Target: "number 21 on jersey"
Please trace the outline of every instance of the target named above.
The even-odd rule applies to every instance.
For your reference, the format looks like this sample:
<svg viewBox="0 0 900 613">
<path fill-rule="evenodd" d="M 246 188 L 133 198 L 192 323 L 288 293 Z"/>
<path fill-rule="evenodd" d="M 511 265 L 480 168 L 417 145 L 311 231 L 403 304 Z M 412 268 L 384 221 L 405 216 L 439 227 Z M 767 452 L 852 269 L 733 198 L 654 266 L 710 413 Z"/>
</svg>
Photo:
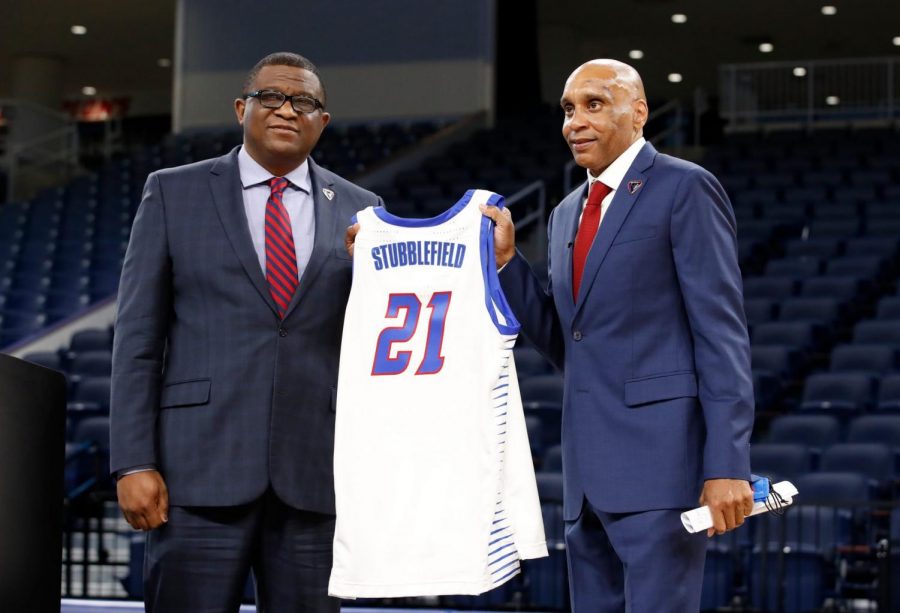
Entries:
<svg viewBox="0 0 900 613">
<path fill-rule="evenodd" d="M 411 350 L 398 350 L 392 358 L 393 345 L 405 343 L 411 340 L 418 328 L 422 304 L 415 293 L 392 293 L 389 297 L 385 318 L 399 320 L 403 311 L 401 325 L 385 327 L 378 336 L 372 370 L 372 375 L 399 375 L 407 370 L 413 358 Z M 424 353 L 415 374 L 420 375 L 436 374 L 442 369 L 445 356 L 441 355 L 447 313 L 449 308 L 452 292 L 433 292 L 426 307 L 429 311 L 427 336 Z"/>
</svg>

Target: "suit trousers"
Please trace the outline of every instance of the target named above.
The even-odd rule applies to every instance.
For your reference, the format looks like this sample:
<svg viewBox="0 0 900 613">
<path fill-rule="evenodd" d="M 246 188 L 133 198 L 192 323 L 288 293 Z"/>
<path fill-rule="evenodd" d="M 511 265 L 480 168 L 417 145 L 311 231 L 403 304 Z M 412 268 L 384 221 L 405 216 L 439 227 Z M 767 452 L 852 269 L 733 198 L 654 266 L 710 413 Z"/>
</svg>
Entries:
<svg viewBox="0 0 900 613">
<path fill-rule="evenodd" d="M 566 540 L 572 613 L 689 613 L 699 611 L 707 540 L 706 533 L 689 534 L 680 523 L 680 510 L 657 510 L 634 513 L 606 513 L 594 508 L 585 498 L 579 518 L 566 523 Z"/>
<path fill-rule="evenodd" d="M 327 596 L 327 587 L 332 564 L 332 548 L 335 523 L 334 516 L 298 510 L 286 505 L 269 489 L 261 498 L 249 504 L 232 507 L 170 507 L 167 524 L 148 533 L 144 569 L 145 600 L 147 613 L 238 613 L 250 569 L 255 579 L 257 610 L 261 613 L 338 613 L 341 601 Z"/>
</svg>

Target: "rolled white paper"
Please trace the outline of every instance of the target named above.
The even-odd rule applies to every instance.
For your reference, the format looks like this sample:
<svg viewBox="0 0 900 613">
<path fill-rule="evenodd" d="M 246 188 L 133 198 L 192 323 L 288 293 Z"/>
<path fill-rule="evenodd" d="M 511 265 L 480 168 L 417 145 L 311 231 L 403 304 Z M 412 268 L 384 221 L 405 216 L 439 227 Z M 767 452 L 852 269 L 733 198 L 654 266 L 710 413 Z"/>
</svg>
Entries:
<svg viewBox="0 0 900 613">
<path fill-rule="evenodd" d="M 709 529 L 713 526 L 710 509 L 706 506 L 681 513 L 682 524 L 689 533 L 695 533 Z M 781 502 L 770 493 L 767 501 L 770 507 L 776 508 L 791 505 L 794 497 L 799 493 L 796 488 L 790 481 L 782 481 L 771 486 L 772 490 L 781 496 Z M 766 505 L 766 501 L 754 503 L 753 508 L 749 516 L 760 514 L 769 510 Z"/>
</svg>

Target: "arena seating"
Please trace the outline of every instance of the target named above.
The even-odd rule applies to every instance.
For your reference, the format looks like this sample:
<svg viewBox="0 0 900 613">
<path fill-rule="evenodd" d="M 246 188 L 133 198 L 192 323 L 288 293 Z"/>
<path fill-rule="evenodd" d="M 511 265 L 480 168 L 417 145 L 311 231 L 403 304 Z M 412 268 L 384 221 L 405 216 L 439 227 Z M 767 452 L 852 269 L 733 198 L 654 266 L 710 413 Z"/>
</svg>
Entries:
<svg viewBox="0 0 900 613">
<path fill-rule="evenodd" d="M 820 607 L 826 598 L 871 593 L 871 588 L 835 572 L 842 564 L 870 572 L 875 563 L 858 552 L 900 532 L 900 515 L 861 512 L 860 504 L 888 503 L 896 491 L 900 465 L 900 212 L 900 140 L 895 130 L 871 130 L 733 135 L 708 152 L 702 163 L 719 177 L 731 197 L 735 212 L 758 415 L 751 451 L 753 471 L 797 483 L 804 503 L 781 517 L 755 518 L 731 536 L 710 541 L 703 608 L 725 606 L 736 596 L 754 605 L 796 611 Z M 0 347 L 114 293 L 130 226 L 145 175 L 153 169 L 222 153 L 238 142 L 236 133 L 170 137 L 157 147 L 128 154 L 97 174 L 44 193 L 29 202 L 0 205 Z M 532 135 L 502 124 L 483 131 L 375 189 L 395 214 L 426 217 L 446 208 L 470 187 L 484 187 L 508 195 L 535 179 L 546 180 L 554 200 L 561 196 L 562 166 L 570 157 L 558 135 L 558 116 L 536 116 Z M 488 598 L 446 601 L 455 606 L 504 606 L 524 601 L 550 609 L 565 608 L 561 497 L 554 493 L 561 470 L 560 438 L 562 377 L 524 338 L 515 352 L 548 533 L 557 552 L 548 561 L 525 564 L 522 579 Z M 111 329 L 81 331 L 61 351 L 33 353 L 28 360 L 67 372 L 70 381 L 69 442 L 73 449 L 107 420 Z M 435 125 L 337 129 L 331 143 L 323 141 L 316 159 L 349 177 L 362 172 L 435 129 Z"/>
</svg>

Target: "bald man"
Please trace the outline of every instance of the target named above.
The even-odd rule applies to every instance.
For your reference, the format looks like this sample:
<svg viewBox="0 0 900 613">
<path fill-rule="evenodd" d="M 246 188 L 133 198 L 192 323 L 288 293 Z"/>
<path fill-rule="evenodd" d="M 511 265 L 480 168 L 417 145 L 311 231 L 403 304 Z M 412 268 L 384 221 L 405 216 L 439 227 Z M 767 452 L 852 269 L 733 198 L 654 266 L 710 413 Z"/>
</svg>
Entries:
<svg viewBox="0 0 900 613">
<path fill-rule="evenodd" d="M 563 425 L 564 513 L 572 612 L 685 613 L 699 609 L 707 537 L 739 527 L 752 507 L 748 442 L 752 427 L 754 401 L 733 212 L 725 192 L 715 178 L 699 166 L 657 152 L 642 136 L 649 110 L 640 76 L 632 67 L 614 60 L 595 60 L 578 67 L 567 80 L 561 100 L 564 117 L 562 133 L 578 165 L 587 170 L 586 181 L 554 208 L 549 221 L 549 288 L 545 291 L 524 258 L 515 249 L 514 228 L 507 209 L 485 208 L 484 213 L 496 222 L 495 249 L 502 287 L 527 337 L 566 374 Z M 698 504 L 710 505 L 715 525 L 707 534 L 689 535 L 680 524 L 679 513 Z"/>
</svg>

